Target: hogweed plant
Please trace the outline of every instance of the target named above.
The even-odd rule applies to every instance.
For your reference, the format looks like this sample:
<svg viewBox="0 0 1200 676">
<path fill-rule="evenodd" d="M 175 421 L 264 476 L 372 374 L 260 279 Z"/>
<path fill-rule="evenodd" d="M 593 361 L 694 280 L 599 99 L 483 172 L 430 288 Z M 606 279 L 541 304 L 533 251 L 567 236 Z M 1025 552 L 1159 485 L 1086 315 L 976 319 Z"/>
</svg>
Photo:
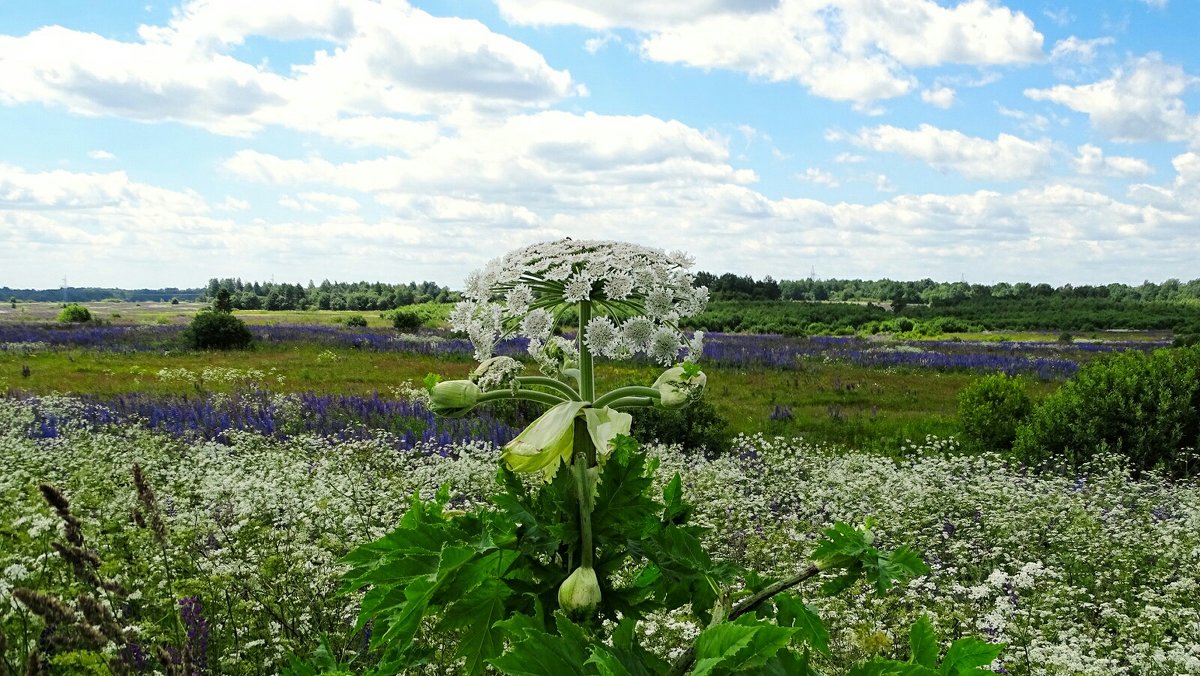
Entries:
<svg viewBox="0 0 1200 676">
<path fill-rule="evenodd" d="M 357 626 L 379 657 L 372 673 L 397 673 L 435 664 L 473 675 L 491 669 L 514 674 L 816 674 L 830 637 L 815 610 L 790 591 L 805 580 L 822 576 L 821 594 L 839 594 L 863 578 L 881 594 L 895 582 L 927 571 L 919 557 L 905 546 L 887 554 L 875 548 L 869 522 L 859 529 L 840 523 L 824 531 L 808 563 L 785 579 L 770 579 L 711 558 L 701 543 L 706 530 L 688 522 L 693 508 L 683 500 L 683 479 L 677 473 L 657 492 L 654 475 L 657 466 L 629 436 L 633 408 L 686 406 L 701 396 L 707 378 L 698 365 L 704 336 L 682 332 L 679 320 L 699 313 L 707 302 L 707 289 L 694 286 L 689 257 L 624 243 L 568 239 L 515 250 L 468 277 L 465 298 L 451 315 L 452 327 L 469 335 L 479 364 L 467 380 L 426 379 L 433 410 L 443 416 L 463 416 L 489 402 L 524 398 L 549 408 L 502 449 L 497 492 L 487 505 L 451 510 L 446 487 L 429 501 L 416 494 L 397 528 L 379 540 L 358 547 L 346 556 L 345 593 L 363 593 Z M 943 659 L 925 624 L 913 628 L 912 655 L 907 662 L 877 659 L 860 667 L 862 674 L 966 674 L 992 662 L 1001 649 L 974 639 L 956 640 Z M 691 643 L 664 657 L 639 646 L 637 624 L 644 617 L 690 611 L 705 627 Z M 642 356 L 667 367 L 654 383 L 596 392 L 593 365 L 597 357 L 621 359 Z M 529 339 L 529 354 L 541 375 L 528 375 L 522 361 L 492 354 L 500 339 L 517 335 Z M 346 669 L 324 651 L 315 666 L 294 662 L 294 674 Z M 573 340 L 555 333 L 572 321 Z"/>
</svg>

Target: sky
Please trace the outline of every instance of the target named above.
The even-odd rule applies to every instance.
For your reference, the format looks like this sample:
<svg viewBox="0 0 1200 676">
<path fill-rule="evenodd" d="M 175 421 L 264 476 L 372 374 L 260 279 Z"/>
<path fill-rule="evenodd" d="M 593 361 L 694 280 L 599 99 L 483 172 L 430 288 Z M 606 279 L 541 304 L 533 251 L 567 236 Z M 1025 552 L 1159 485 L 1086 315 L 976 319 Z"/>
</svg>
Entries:
<svg viewBox="0 0 1200 676">
<path fill-rule="evenodd" d="M 466 274 L 518 246 L 565 237 L 627 241 L 695 256 L 695 269 L 752 276 L 1093 284 L 1200 278 L 1200 3 L 1195 0 L 610 0 L 197 0 L 187 1 L 0 0 L 0 286 L 195 287 L 216 276 L 259 281 L 432 281 L 459 289 Z"/>
</svg>

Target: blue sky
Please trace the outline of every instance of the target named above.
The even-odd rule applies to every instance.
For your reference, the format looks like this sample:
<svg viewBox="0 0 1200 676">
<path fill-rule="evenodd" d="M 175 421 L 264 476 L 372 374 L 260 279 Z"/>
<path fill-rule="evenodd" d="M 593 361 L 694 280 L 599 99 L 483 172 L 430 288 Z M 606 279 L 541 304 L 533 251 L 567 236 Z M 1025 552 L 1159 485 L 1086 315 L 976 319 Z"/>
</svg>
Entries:
<svg viewBox="0 0 1200 676">
<path fill-rule="evenodd" d="M 181 3 L 33 0 L 0 3 L 0 287 L 90 286 L 198 286 L 213 276 L 282 281 L 431 280 L 457 287 L 467 272 L 515 247 L 552 238 L 614 239 L 692 253 L 699 269 L 780 278 L 837 277 L 1071 283 L 1200 278 L 1200 3 L 1189 0 L 643 0 L 522 0 L 419 2 L 364 0 L 201 0 Z"/>
</svg>

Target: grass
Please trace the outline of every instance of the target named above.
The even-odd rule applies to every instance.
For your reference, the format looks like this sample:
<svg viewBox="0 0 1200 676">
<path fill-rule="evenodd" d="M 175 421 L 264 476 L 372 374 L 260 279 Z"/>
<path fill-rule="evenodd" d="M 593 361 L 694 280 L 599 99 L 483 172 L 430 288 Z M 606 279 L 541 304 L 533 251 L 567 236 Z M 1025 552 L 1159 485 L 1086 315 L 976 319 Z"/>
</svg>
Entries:
<svg viewBox="0 0 1200 676">
<path fill-rule="evenodd" d="M 734 433 L 762 432 L 769 435 L 802 436 L 810 440 L 894 452 L 907 438 L 917 442 L 927 435 L 947 436 L 955 432 L 956 396 L 978 374 L 909 369 L 880 369 L 813 361 L 794 371 L 735 368 L 707 365 L 709 399 Z M 26 356 L 0 352 L 0 390 L 17 390 L 33 394 L 57 392 L 104 397 L 127 393 L 182 394 L 202 391 L 230 391 L 242 385 L 218 381 L 197 384 L 157 376 L 160 369 L 185 369 L 198 373 L 209 367 L 262 371 L 261 385 L 273 391 L 349 394 L 385 393 L 407 381 L 419 385 L 427 373 L 436 373 L 447 379 L 465 377 L 475 364 L 467 359 L 441 359 L 413 354 L 368 352 L 350 348 L 333 349 L 301 344 L 262 347 L 246 352 L 182 352 L 117 354 L 86 350 L 47 351 Z M 601 362 L 596 369 L 600 391 L 626 384 L 650 384 L 662 369 L 649 365 Z M 1033 382 L 1032 394 L 1038 398 L 1053 390 L 1058 384 Z M 777 410 L 791 415 L 772 417 Z"/>
<path fill-rule="evenodd" d="M 167 302 L 98 301 L 78 303 L 88 309 L 95 319 L 118 325 L 161 324 L 187 324 L 198 310 L 210 307 L 209 303 L 185 302 L 174 304 Z M 256 310 L 238 310 L 233 313 L 248 324 L 263 325 L 279 324 L 342 325 L 352 316 L 364 317 L 369 328 L 391 328 L 392 320 L 384 316 L 388 311 L 314 310 L 280 311 Z M 14 310 L 9 304 L 0 305 L 0 322 L 56 322 L 61 303 L 37 302 L 19 302 Z M 430 325 L 443 325 L 453 305 L 448 303 L 425 303 L 402 308 L 420 313 Z"/>
</svg>

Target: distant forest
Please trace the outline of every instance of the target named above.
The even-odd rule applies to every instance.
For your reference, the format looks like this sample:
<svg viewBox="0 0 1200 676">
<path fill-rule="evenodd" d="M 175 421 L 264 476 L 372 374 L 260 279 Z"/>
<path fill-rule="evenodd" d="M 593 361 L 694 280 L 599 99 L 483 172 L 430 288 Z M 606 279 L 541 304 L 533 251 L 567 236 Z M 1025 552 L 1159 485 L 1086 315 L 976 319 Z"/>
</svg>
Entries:
<svg viewBox="0 0 1200 676">
<path fill-rule="evenodd" d="M 1065 301 L 1088 300 L 1116 303 L 1200 302 L 1200 279 L 1182 282 L 1173 278 L 1160 283 L 1089 285 L 1059 285 L 1002 282 L 992 285 L 957 282 L 831 279 L 775 280 L 768 276 L 760 280 L 728 273 L 719 275 L 702 271 L 696 274 L 696 284 L 709 287 L 713 301 L 828 301 L 884 303 L 896 311 L 912 304 L 943 308 L 1002 299 L 1029 301 Z M 230 292 L 234 308 L 280 310 L 320 309 L 341 310 L 385 310 L 427 302 L 457 302 L 460 294 L 430 281 L 390 284 L 378 282 L 310 282 L 306 285 L 269 282 L 244 282 L 239 278 L 212 279 L 202 288 L 125 289 L 82 287 L 37 290 L 0 287 L 0 299 L 49 302 L 94 302 L 111 299 L 133 302 L 181 300 L 211 301 L 222 287 Z"/>
<path fill-rule="evenodd" d="M 814 279 L 774 281 L 770 276 L 761 280 L 727 273 L 718 276 L 707 272 L 698 272 L 695 283 L 708 287 L 714 300 L 785 300 L 808 301 L 885 302 L 894 307 L 915 304 L 946 306 L 984 299 L 1103 299 L 1119 302 L 1164 302 L 1200 300 L 1200 278 L 1184 283 L 1172 278 L 1159 284 L 1147 281 L 1137 286 L 1115 283 L 1104 285 L 1063 285 L 1055 288 L 1048 284 L 1012 283 L 1002 282 L 992 285 L 957 282 L 937 282 L 927 279 L 917 281 Z"/>
</svg>

